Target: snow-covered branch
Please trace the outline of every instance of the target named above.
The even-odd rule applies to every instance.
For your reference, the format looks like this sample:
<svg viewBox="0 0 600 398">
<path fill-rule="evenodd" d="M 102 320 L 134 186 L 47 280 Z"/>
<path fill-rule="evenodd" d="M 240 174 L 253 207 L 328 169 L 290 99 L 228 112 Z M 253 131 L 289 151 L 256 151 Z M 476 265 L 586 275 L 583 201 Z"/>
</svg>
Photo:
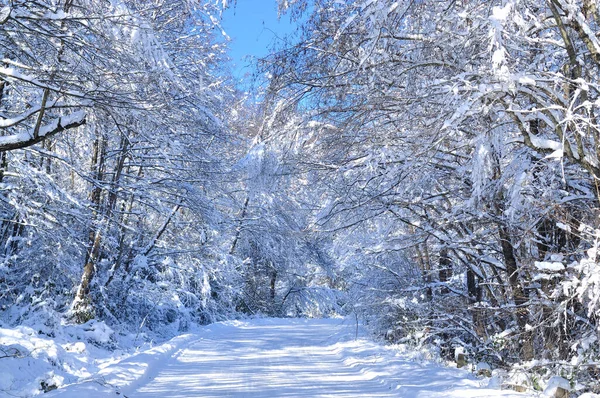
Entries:
<svg viewBox="0 0 600 398">
<path fill-rule="evenodd" d="M 40 127 L 37 133 L 33 130 L 27 132 L 17 133 L 12 135 L 0 136 L 0 151 L 6 151 L 24 148 L 34 145 L 51 137 L 54 135 L 64 131 L 82 126 L 86 123 L 86 113 L 83 111 L 79 111 L 66 116 L 56 118 L 51 122 Z"/>
</svg>

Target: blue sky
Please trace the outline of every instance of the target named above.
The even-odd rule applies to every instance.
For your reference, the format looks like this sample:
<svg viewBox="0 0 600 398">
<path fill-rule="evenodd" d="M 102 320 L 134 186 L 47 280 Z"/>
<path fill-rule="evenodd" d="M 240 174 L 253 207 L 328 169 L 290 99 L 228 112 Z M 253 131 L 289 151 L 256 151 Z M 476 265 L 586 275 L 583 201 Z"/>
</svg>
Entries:
<svg viewBox="0 0 600 398">
<path fill-rule="evenodd" d="M 246 57 L 262 57 L 268 55 L 270 46 L 285 35 L 294 31 L 296 24 L 291 23 L 289 17 L 285 15 L 279 20 L 277 16 L 277 0 L 238 0 L 236 5 L 232 0 L 230 8 L 223 13 L 222 26 L 231 39 L 229 54 L 234 64 L 234 76 L 239 79 L 243 78 L 245 74 L 251 73 L 250 62 Z"/>
</svg>

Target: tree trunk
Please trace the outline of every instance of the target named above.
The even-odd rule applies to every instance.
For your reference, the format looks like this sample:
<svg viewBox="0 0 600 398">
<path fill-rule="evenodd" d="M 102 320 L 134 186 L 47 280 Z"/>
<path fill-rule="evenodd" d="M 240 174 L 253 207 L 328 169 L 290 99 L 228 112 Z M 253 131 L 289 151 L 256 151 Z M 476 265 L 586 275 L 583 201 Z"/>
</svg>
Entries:
<svg viewBox="0 0 600 398">
<path fill-rule="evenodd" d="M 230 248 L 229 254 L 232 255 L 234 252 L 240 237 L 244 221 L 249 203 L 249 195 L 248 195 L 245 200 L 241 213 L 240 217 L 238 221 L 238 225 L 236 229 L 236 233 L 234 239 Z"/>
<path fill-rule="evenodd" d="M 273 269 L 271 273 L 270 284 L 270 296 L 271 302 L 274 302 L 275 298 L 275 292 L 276 294 L 275 288 L 277 275 L 277 271 Z"/>
<path fill-rule="evenodd" d="M 90 293 L 90 287 L 96 272 L 96 265 L 97 257 L 100 251 L 101 236 L 98 230 L 91 250 L 90 251 L 88 260 L 84 266 L 82 277 L 73 305 L 73 314 L 74 320 L 78 323 L 84 323 L 91 319 L 93 319 L 95 315 L 94 307 Z"/>
<path fill-rule="evenodd" d="M 450 259 L 448 249 L 445 247 L 440 250 L 439 259 L 439 269 L 438 271 L 439 281 L 443 283 L 448 282 L 452 276 L 451 260 Z M 442 286 L 441 290 L 441 294 L 448 294 L 450 291 L 447 286 Z"/>
<path fill-rule="evenodd" d="M 521 358 L 526 361 L 533 359 L 533 340 L 530 331 L 527 331 L 528 317 L 528 308 L 525 306 L 527 302 L 527 297 L 524 289 L 521 283 L 519 273 L 518 266 L 510 236 L 508 229 L 504 224 L 498 221 L 498 228 L 503 256 L 507 274 L 512 293 L 512 298 L 516 308 L 516 312 L 517 324 L 519 328 L 519 343 Z"/>
<path fill-rule="evenodd" d="M 495 214 L 502 254 L 510 288 L 510 292 L 512 300 L 515 306 L 515 312 L 518 329 L 518 333 L 519 339 L 518 343 L 521 359 L 525 360 L 529 360 L 533 358 L 533 341 L 531 332 L 527 331 L 528 317 L 527 298 L 519 273 L 519 268 L 512 241 L 508 224 L 503 220 L 505 200 L 503 188 L 499 188 L 493 200 L 493 207 Z M 498 181 L 503 176 L 497 151 L 492 151 L 491 156 L 493 164 L 493 174 L 492 179 Z"/>
<path fill-rule="evenodd" d="M 94 178 L 94 186 L 90 195 L 90 199 L 93 209 L 91 224 L 88 239 L 88 250 L 86 254 L 81 281 L 72 305 L 72 311 L 73 319 L 78 323 L 84 323 L 94 318 L 95 314 L 94 305 L 91 293 L 91 288 L 94 277 L 96 273 L 96 267 L 101 255 L 102 232 L 101 231 L 101 207 L 102 189 L 100 183 L 103 181 L 107 140 L 103 133 L 98 135 L 93 145 L 91 168 Z"/>
<path fill-rule="evenodd" d="M 125 268 L 128 269 L 128 264 L 134 256 L 133 250 L 129 247 L 126 248 L 126 244 L 127 226 L 129 222 L 129 215 L 131 214 L 135 199 L 136 194 L 131 194 L 127 201 L 121 204 L 121 213 L 118 232 L 118 248 L 115 263 L 110 271 L 110 274 L 105 284 L 105 288 L 112 282 L 117 272 L 123 264 L 126 264 Z M 139 178 L 143 175 L 143 169 L 140 165 L 136 176 Z M 127 174 L 130 174 L 130 168 L 129 166 Z"/>
</svg>

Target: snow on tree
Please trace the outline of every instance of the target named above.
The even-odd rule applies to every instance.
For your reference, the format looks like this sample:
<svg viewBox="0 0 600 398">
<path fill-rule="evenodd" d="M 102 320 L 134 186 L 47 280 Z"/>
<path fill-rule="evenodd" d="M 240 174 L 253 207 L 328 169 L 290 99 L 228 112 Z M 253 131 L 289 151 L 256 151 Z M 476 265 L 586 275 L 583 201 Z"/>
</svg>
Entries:
<svg viewBox="0 0 600 398">
<path fill-rule="evenodd" d="M 598 148 L 597 92 L 598 12 L 592 3 L 551 0 L 544 2 L 514 1 L 474 2 L 406 2 L 382 1 L 279 2 L 282 9 L 308 13 L 299 44 L 283 48 L 263 61 L 261 68 L 270 75 L 270 96 L 283 99 L 285 112 L 296 111 L 313 125 L 318 149 L 306 153 L 315 173 L 321 173 L 331 186 L 319 217 L 323 230 L 335 231 L 338 246 L 355 240 L 364 253 L 359 263 L 388 278 L 369 278 L 373 291 L 390 291 L 378 295 L 382 306 L 399 303 L 397 318 L 382 316 L 380 306 L 369 314 L 400 330 L 400 337 L 409 337 L 409 320 L 417 319 L 432 340 L 448 353 L 454 345 L 467 346 L 470 357 L 504 364 L 536 358 L 563 360 L 595 354 L 588 344 L 584 354 L 576 343 L 597 330 L 594 299 L 591 288 L 597 209 Z M 541 270 L 535 266 L 545 262 L 563 264 L 562 271 Z M 399 250 L 407 260 L 386 260 Z M 362 300 L 373 304 L 373 295 L 365 293 Z M 567 371 L 588 371 L 577 365 Z M 420 274 L 408 272 L 417 264 Z M 371 234 L 381 242 L 374 245 Z"/>
</svg>

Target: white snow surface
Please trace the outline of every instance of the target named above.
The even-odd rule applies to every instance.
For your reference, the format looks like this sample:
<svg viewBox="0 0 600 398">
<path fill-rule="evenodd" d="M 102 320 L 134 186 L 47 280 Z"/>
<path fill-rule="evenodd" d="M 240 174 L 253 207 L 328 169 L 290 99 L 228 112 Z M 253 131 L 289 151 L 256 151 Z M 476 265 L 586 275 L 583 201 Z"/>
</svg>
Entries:
<svg viewBox="0 0 600 398">
<path fill-rule="evenodd" d="M 59 386 L 94 377 L 102 368 L 113 362 L 118 362 L 125 354 L 119 350 L 110 351 L 99 346 L 111 339 L 112 330 L 102 322 L 90 321 L 84 325 L 76 326 L 65 326 L 60 330 L 60 336 L 49 337 L 47 328 L 38 324 L 35 328 L 27 326 L 19 326 L 15 328 L 0 328 L 0 397 L 31 397 L 42 393 L 40 387 L 42 382 L 48 385 Z M 129 341 L 127 345 L 134 351 L 134 341 Z"/>
<path fill-rule="evenodd" d="M 534 264 L 537 269 L 542 271 L 549 272 L 560 272 L 565 270 L 565 266 L 562 263 L 558 262 L 535 262 Z"/>
<path fill-rule="evenodd" d="M 555 397 L 557 392 L 557 388 L 561 388 L 567 391 L 571 391 L 570 382 L 562 377 L 558 376 L 554 376 L 549 380 L 545 389 L 544 390 L 544 395 L 548 397 Z"/>
<path fill-rule="evenodd" d="M 93 375 L 87 375 L 76 382 L 43 395 L 47 397 L 69 398 L 118 396 L 135 397 L 392 397 L 527 397 L 526 394 L 481 387 L 488 385 L 490 379 L 478 378 L 466 370 L 447 367 L 431 362 L 415 359 L 415 355 L 392 346 L 384 346 L 367 338 L 363 330 L 347 319 L 257 319 L 245 321 L 232 321 L 212 324 L 121 360 L 108 363 Z M 25 396 L 13 394 L 6 396 Z"/>
</svg>

